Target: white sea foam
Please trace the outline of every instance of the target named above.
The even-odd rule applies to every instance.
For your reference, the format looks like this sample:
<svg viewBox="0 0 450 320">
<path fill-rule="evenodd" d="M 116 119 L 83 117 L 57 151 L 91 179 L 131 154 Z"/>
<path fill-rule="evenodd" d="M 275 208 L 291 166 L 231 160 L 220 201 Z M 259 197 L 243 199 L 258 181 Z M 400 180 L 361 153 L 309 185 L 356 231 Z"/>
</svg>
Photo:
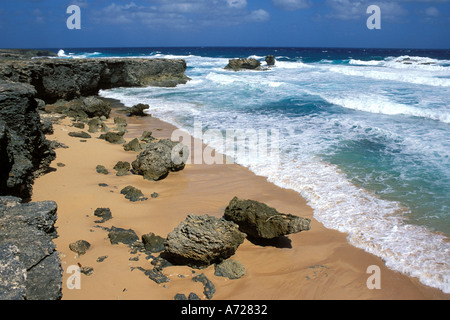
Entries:
<svg viewBox="0 0 450 320">
<path fill-rule="evenodd" d="M 380 66 L 384 64 L 384 61 L 379 61 L 375 60 L 365 61 L 355 59 L 351 59 L 349 62 L 349 64 L 354 65 L 371 66 Z"/>
<path fill-rule="evenodd" d="M 66 55 L 65 51 L 61 49 L 59 50 L 57 55 L 59 56 L 57 57 L 68 57 L 70 56 Z"/>
<path fill-rule="evenodd" d="M 362 69 L 357 67 L 347 66 L 331 66 L 328 70 L 332 72 L 338 73 L 349 76 L 356 77 L 354 76 L 361 77 L 370 78 L 376 80 L 383 80 L 396 81 L 410 83 L 414 84 L 435 86 L 446 87 L 450 87 L 450 79 L 436 77 L 440 75 L 433 74 L 421 72 L 414 72 L 414 70 L 405 69 L 405 72 L 390 70 L 386 68 L 384 69 Z M 448 75 L 446 73 L 442 75 Z"/>
<path fill-rule="evenodd" d="M 329 102 L 346 108 L 356 110 L 374 113 L 379 113 L 389 115 L 406 115 L 426 118 L 446 123 L 450 123 L 450 111 L 422 108 L 393 102 L 384 96 L 377 96 L 369 94 L 361 94 L 360 96 L 344 97 L 341 96 L 337 97 L 331 97 L 323 96 L 324 99 Z"/>
</svg>

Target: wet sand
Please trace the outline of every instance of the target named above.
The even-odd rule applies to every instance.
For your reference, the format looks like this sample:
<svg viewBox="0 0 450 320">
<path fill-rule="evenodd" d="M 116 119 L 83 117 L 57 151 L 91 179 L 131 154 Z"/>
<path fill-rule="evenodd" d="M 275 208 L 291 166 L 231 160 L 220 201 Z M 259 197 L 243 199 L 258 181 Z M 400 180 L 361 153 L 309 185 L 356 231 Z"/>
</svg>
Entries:
<svg viewBox="0 0 450 320">
<path fill-rule="evenodd" d="M 193 276 L 203 273 L 215 284 L 216 292 L 213 299 L 224 300 L 382 299 L 449 299 L 449 296 L 436 289 L 424 286 L 418 280 L 387 269 L 382 260 L 348 244 L 345 234 L 327 229 L 314 219 L 312 210 L 298 193 L 278 187 L 238 165 L 187 165 L 183 171 L 172 173 L 164 180 L 156 182 L 146 181 L 139 175 L 116 176 L 113 167 L 119 161 L 134 161 L 138 153 L 124 151 L 122 145 L 114 145 L 97 138 L 101 133 L 94 134 L 85 142 L 67 135 L 71 131 L 88 131 L 74 128 L 70 119 L 66 118 L 54 125 L 55 133 L 47 138 L 66 144 L 69 148 L 56 150 L 57 158 L 52 164 L 52 171 L 36 180 L 32 201 L 54 200 L 58 205 L 58 220 L 56 224 L 59 237 L 54 241 L 60 254 L 64 270 L 63 283 L 63 300 L 109 300 L 122 299 L 145 300 L 173 300 L 177 292 L 188 296 L 192 291 L 205 300 L 202 285 L 191 280 Z M 281 248 L 257 245 L 245 240 L 232 258 L 242 263 L 246 269 L 246 275 L 237 281 L 215 276 L 213 266 L 203 270 L 197 270 L 182 266 L 168 267 L 162 271 L 171 281 L 164 284 L 155 283 L 134 267 L 153 268 L 145 253 L 132 254 L 126 245 L 112 245 L 107 237 L 108 232 L 99 227 L 133 229 L 139 237 L 150 232 L 166 237 L 188 214 L 222 216 L 227 205 L 234 196 L 263 202 L 281 212 L 312 219 L 311 230 L 288 236 L 288 240 L 281 244 Z M 157 138 L 169 138 L 176 128 L 155 118 L 134 118 L 127 118 L 128 131 L 124 138 L 127 142 L 148 130 Z M 65 283 L 71 274 L 66 273 L 68 266 L 77 265 L 94 268 L 93 275 L 81 275 L 81 289 L 69 290 Z M 381 268 L 381 290 L 369 290 L 366 283 L 371 274 L 367 274 L 367 268 L 373 264 Z M 149 200 L 133 203 L 125 199 L 120 190 L 129 185 L 139 188 Z M 92 246 L 82 257 L 69 250 L 69 244 L 78 240 L 87 240 Z M 113 218 L 103 224 L 95 223 L 94 211 L 98 208 L 110 208 Z M 104 165 L 109 171 L 108 175 L 97 174 L 96 165 Z M 119 114 L 113 113 L 107 124 L 110 129 L 114 127 L 113 118 Z M 149 196 L 156 191 L 160 196 L 154 199 Z M 98 257 L 108 256 L 103 262 L 97 262 Z M 59 167 L 57 163 L 63 163 L 65 167 Z"/>
</svg>

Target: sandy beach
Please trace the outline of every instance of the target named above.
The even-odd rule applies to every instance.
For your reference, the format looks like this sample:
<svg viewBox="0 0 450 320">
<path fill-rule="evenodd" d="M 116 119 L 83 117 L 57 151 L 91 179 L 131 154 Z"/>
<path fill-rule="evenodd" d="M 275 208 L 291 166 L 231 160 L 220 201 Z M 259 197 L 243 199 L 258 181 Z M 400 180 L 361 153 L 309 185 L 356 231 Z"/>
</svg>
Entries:
<svg viewBox="0 0 450 320">
<path fill-rule="evenodd" d="M 54 126 L 54 134 L 47 137 L 65 144 L 69 148 L 56 150 L 57 158 L 52 164 L 52 171 L 35 181 L 32 201 L 54 200 L 58 205 L 58 220 L 56 224 L 59 237 L 54 241 L 61 258 L 64 271 L 63 282 L 63 300 L 70 300 L 173 300 L 177 293 L 188 295 L 193 292 L 205 300 L 202 284 L 192 281 L 193 276 L 204 273 L 216 286 L 215 300 L 285 300 L 328 299 L 449 299 L 450 295 L 446 295 L 439 290 L 422 285 L 418 280 L 388 269 L 382 260 L 348 244 L 345 234 L 327 229 L 314 219 L 312 210 L 298 193 L 278 187 L 238 165 L 187 165 L 184 170 L 171 174 L 163 180 L 156 182 L 148 181 L 137 175 L 116 176 L 113 167 L 119 161 L 134 162 L 138 153 L 124 151 L 122 145 L 114 145 L 98 138 L 100 133 L 91 134 L 92 138 L 82 142 L 80 138 L 69 137 L 68 132 L 85 131 L 72 126 L 72 121 L 67 117 Z M 134 230 L 139 237 L 150 232 L 165 238 L 188 214 L 221 216 L 233 196 L 260 201 L 282 212 L 312 219 L 311 230 L 288 236 L 289 241 L 282 248 L 256 245 L 246 239 L 232 258 L 242 263 L 246 269 L 246 275 L 236 281 L 214 275 L 214 265 L 201 271 L 183 266 L 167 267 L 162 272 L 172 280 L 164 284 L 158 284 L 149 279 L 138 267 L 149 269 L 153 268 L 146 255 L 140 252 L 133 254 L 126 245 L 111 245 L 104 228 L 115 227 Z M 152 131 L 155 138 L 169 138 L 176 127 L 152 117 L 142 118 L 127 117 L 128 131 L 124 137 L 127 142 L 141 135 L 144 130 Z M 70 275 L 66 271 L 70 265 L 79 265 L 93 268 L 93 275 L 82 275 L 80 289 L 69 290 L 65 283 Z M 367 268 L 373 265 L 381 268 L 381 290 L 369 290 L 366 283 L 368 278 Z M 130 185 L 140 189 L 149 200 L 133 203 L 120 194 L 120 189 Z M 69 249 L 69 244 L 79 240 L 88 241 L 91 245 L 86 254 L 79 256 Z M 98 208 L 110 208 L 113 218 L 102 224 L 97 223 L 93 212 Z M 115 116 L 125 116 L 114 110 L 106 124 L 113 129 Z M 107 176 L 96 172 L 96 165 L 103 165 L 110 171 Z M 160 195 L 156 199 L 149 196 L 155 192 Z M 98 257 L 106 257 L 102 262 L 98 262 Z"/>
</svg>

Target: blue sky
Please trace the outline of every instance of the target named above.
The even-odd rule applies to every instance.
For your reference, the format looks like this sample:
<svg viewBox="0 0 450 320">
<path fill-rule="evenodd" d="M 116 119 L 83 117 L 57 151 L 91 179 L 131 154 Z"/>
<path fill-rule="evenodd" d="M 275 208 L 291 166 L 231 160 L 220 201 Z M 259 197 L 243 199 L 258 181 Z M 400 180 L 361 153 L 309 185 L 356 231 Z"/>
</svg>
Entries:
<svg viewBox="0 0 450 320">
<path fill-rule="evenodd" d="M 340 47 L 388 48 L 437 48 L 450 49 L 450 0 L 311 0 L 86 0 L 0 0 L 0 48 L 65 48 L 88 47 L 146 47 L 193 46 Z M 65 24 L 70 15 L 65 12 L 70 4 L 78 5 L 81 10 L 81 30 L 69 30 Z M 365 24 L 370 15 L 366 12 L 369 5 L 378 5 L 381 10 L 381 30 L 369 30 Z"/>
</svg>

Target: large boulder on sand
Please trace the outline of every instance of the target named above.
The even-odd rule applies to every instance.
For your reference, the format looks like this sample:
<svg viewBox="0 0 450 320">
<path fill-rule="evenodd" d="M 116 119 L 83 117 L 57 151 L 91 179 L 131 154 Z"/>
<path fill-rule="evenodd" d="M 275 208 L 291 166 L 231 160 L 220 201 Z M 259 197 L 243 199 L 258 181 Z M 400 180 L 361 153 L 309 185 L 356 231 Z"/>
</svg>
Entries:
<svg viewBox="0 0 450 320">
<path fill-rule="evenodd" d="M 83 103 L 81 106 L 81 110 L 85 112 L 89 117 L 89 118 L 106 116 L 104 117 L 109 118 L 111 110 L 111 108 L 109 103 L 96 97 L 92 96 L 83 99 Z"/>
<path fill-rule="evenodd" d="M 229 204 L 225 211 L 224 218 L 239 225 L 239 229 L 250 237 L 257 239 L 272 239 L 278 237 L 303 231 L 310 230 L 310 219 L 298 217 L 290 214 L 279 213 L 276 209 L 272 208 L 261 202 L 250 200 L 244 200 L 235 197 Z"/>
<path fill-rule="evenodd" d="M 181 144 L 167 139 L 166 139 L 150 143 L 144 151 L 140 153 L 132 164 L 133 169 L 136 174 L 141 175 L 146 179 L 156 181 L 163 179 L 171 172 L 175 172 L 184 169 L 189 153 L 187 147 Z"/>
<path fill-rule="evenodd" d="M 185 264 L 193 266 L 207 266 L 213 263 L 220 262 L 232 256 L 240 245 L 244 242 L 245 234 L 239 231 L 238 227 L 235 223 L 207 215 L 200 216 L 190 215 L 185 220 L 168 235 L 165 244 L 165 249 L 169 260 L 179 264 Z"/>
</svg>

